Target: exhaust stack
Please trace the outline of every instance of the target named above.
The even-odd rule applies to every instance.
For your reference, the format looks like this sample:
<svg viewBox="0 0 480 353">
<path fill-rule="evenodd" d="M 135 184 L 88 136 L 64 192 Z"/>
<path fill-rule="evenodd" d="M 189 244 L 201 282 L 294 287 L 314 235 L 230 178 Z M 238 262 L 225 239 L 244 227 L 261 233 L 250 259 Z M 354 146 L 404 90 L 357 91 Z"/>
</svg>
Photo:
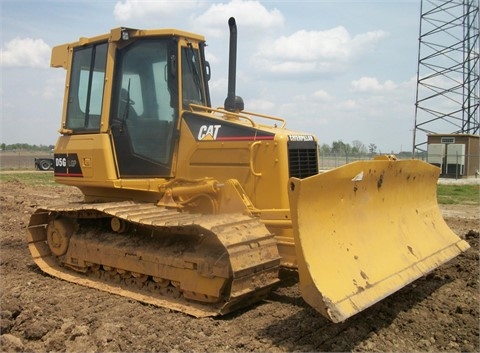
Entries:
<svg viewBox="0 0 480 353">
<path fill-rule="evenodd" d="M 224 109 L 231 112 L 238 112 L 244 110 L 244 103 L 242 98 L 236 95 L 236 68 L 237 46 L 237 30 L 235 18 L 231 17 L 228 22 L 230 32 L 229 55 L 229 62 L 228 85 L 228 93 L 224 103 Z"/>
</svg>

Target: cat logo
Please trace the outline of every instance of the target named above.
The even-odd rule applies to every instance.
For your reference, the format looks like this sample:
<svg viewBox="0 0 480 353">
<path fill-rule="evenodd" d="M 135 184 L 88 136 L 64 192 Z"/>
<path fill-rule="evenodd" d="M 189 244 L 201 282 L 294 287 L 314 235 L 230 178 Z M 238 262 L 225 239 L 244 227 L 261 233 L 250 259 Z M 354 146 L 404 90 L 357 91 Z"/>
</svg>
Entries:
<svg viewBox="0 0 480 353">
<path fill-rule="evenodd" d="M 218 133 L 221 127 L 221 125 L 202 125 L 199 130 L 197 138 L 199 139 L 197 140 L 216 140 L 217 138 Z"/>
</svg>

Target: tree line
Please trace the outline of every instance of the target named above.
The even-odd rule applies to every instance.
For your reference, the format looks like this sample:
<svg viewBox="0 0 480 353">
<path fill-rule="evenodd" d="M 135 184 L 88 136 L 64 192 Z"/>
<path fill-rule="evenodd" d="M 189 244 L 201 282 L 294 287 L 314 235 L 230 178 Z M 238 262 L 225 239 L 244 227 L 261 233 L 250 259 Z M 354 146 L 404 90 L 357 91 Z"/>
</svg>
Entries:
<svg viewBox="0 0 480 353">
<path fill-rule="evenodd" d="M 325 155 L 330 154 L 334 154 L 344 156 L 360 156 L 381 154 L 382 152 L 377 151 L 377 146 L 373 143 L 366 145 L 358 140 L 354 140 L 351 144 L 338 140 L 329 145 L 324 143 L 319 147 L 320 153 Z M 20 143 L 10 144 L 0 143 L 0 149 L 3 151 L 34 151 L 51 152 L 55 145 L 33 145 L 25 143 Z M 398 156 L 408 157 L 412 156 L 410 152 L 401 151 Z"/>
<path fill-rule="evenodd" d="M 0 149 L 3 151 L 36 151 L 49 152 L 53 150 L 54 146 L 55 145 L 37 145 L 35 144 L 33 145 L 25 143 L 21 143 L 9 144 L 1 143 L 0 145 Z"/>
<path fill-rule="evenodd" d="M 377 146 L 373 143 L 371 143 L 367 146 L 363 143 L 361 141 L 357 140 L 352 141 L 352 144 L 346 143 L 340 140 L 339 141 L 335 141 L 330 145 L 324 143 L 319 147 L 320 153 L 327 154 L 352 155 L 359 155 L 372 154 L 372 155 L 377 153 Z"/>
<path fill-rule="evenodd" d="M 323 143 L 319 148 L 320 153 L 324 155 L 334 155 L 350 157 L 363 156 L 369 155 L 372 156 L 379 154 L 389 154 L 381 151 L 378 151 L 378 147 L 373 143 L 366 145 L 360 141 L 356 140 L 352 141 L 352 144 L 346 143 L 340 140 L 335 141 L 330 145 Z M 398 153 L 396 153 L 397 157 L 409 158 L 413 155 L 411 152 L 401 151 Z M 391 154 L 395 154 L 392 151 Z"/>
</svg>

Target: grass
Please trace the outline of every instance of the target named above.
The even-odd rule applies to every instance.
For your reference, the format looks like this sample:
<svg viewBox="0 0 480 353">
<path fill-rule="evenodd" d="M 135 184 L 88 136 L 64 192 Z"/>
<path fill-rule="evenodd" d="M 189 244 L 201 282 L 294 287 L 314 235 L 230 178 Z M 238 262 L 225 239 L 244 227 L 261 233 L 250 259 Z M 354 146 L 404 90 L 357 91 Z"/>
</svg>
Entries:
<svg viewBox="0 0 480 353">
<path fill-rule="evenodd" d="M 0 173 L 0 181 L 2 182 L 17 181 L 25 184 L 31 186 L 59 186 L 60 184 L 55 183 L 53 173 L 49 172 L 44 172 L 35 171 L 31 172 L 18 172 Z"/>
<path fill-rule="evenodd" d="M 437 199 L 439 204 L 463 204 L 480 205 L 480 185 L 438 185 L 437 194 Z"/>
</svg>

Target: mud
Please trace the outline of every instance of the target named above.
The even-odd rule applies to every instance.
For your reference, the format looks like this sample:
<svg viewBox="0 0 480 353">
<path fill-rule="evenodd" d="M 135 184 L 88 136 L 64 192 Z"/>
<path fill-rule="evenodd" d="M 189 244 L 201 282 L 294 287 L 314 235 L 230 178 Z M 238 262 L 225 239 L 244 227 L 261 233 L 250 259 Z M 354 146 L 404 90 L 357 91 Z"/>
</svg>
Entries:
<svg viewBox="0 0 480 353">
<path fill-rule="evenodd" d="M 1 289 L 0 342 L 2 351 L 69 352 L 185 352 L 257 352 L 319 351 L 476 352 L 480 351 L 479 338 L 479 207 L 468 205 L 442 207 L 447 222 L 454 231 L 470 243 L 471 248 L 453 260 L 361 313 L 340 324 L 329 322 L 304 303 L 299 291 L 295 272 L 282 271 L 282 281 L 271 293 L 267 299 L 251 307 L 220 318 L 195 319 L 187 315 L 140 303 L 133 300 L 66 282 L 43 274 L 33 262 L 27 249 L 26 228 L 30 216 L 37 206 L 81 200 L 81 195 L 76 189 L 67 187 L 29 186 L 17 181 L 0 181 L 1 222 L 0 227 L 0 281 Z"/>
</svg>

